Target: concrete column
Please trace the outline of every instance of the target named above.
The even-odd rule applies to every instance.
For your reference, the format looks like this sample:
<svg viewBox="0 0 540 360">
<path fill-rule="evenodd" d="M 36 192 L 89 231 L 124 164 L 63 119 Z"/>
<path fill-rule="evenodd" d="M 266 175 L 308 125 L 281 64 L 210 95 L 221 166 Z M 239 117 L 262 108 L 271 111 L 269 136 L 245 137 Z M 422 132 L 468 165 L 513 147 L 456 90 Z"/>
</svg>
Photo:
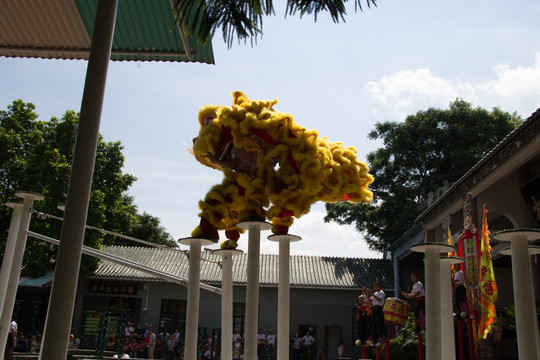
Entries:
<svg viewBox="0 0 540 360">
<path fill-rule="evenodd" d="M 410 246 L 410 251 L 425 252 L 425 296 L 426 310 L 425 314 L 426 320 L 426 359 L 438 359 L 441 355 L 441 329 L 440 325 L 441 317 L 441 302 L 440 304 L 441 293 L 439 281 L 440 281 L 440 254 L 454 250 L 454 247 L 445 244 L 435 243 L 421 243 Z"/>
<path fill-rule="evenodd" d="M 184 245 L 189 245 L 190 249 L 189 254 L 188 292 L 187 295 L 186 320 L 184 360 L 197 360 L 197 354 L 198 328 L 200 287 L 200 273 L 201 251 L 201 246 L 209 245 L 213 243 L 211 240 L 199 238 L 184 238 L 179 240 L 180 243 Z"/>
<path fill-rule="evenodd" d="M 528 242 L 533 240 L 540 239 L 540 230 L 536 229 L 514 229 L 510 230 L 504 230 L 494 234 L 493 238 L 500 241 L 511 241 L 510 252 L 512 259 L 512 265 L 514 296 L 518 345 L 518 355 L 520 359 L 537 359 L 540 355 L 540 347 L 538 335 L 538 328 L 532 280 L 530 255 L 528 247 Z M 508 250 L 503 249 L 500 253 L 508 254 Z"/>
<path fill-rule="evenodd" d="M 290 296 L 290 275 L 290 265 L 289 261 L 290 257 L 290 242 L 302 240 L 299 236 L 286 234 L 287 235 L 269 235 L 268 240 L 279 242 L 279 273 L 278 296 L 278 317 L 277 340 L 277 359 L 288 359 L 289 355 L 289 342 L 290 336 L 289 332 Z"/>
<path fill-rule="evenodd" d="M 37 194 L 26 192 L 19 192 L 15 195 L 23 199 L 22 207 L 18 211 L 14 211 L 13 216 L 18 214 L 14 214 L 20 210 L 19 221 L 12 219 L 12 224 L 10 224 L 10 233 L 7 238 L 12 237 L 11 232 L 13 229 L 15 242 L 12 255 L 11 268 L 8 273 L 7 285 L 5 292 L 4 302 L 0 319 L 0 348 L 0 357 L 4 352 L 9 331 L 9 325 L 11 318 L 13 312 L 20 274 L 25 248 L 27 236 L 27 232 L 31 216 L 33 202 L 36 200 L 43 200 L 42 196 Z M 14 208 L 21 207 L 18 203 Z"/>
<path fill-rule="evenodd" d="M 15 203 L 9 202 L 4 205 L 13 209 L 6 245 L 3 256 L 2 265 L 0 272 L 0 314 L 2 314 L 4 307 L 4 303 L 9 281 L 9 278 L 13 262 L 13 258 L 15 250 L 17 236 L 22 210 L 22 203 Z M 4 324 L 0 323 L 0 332 Z"/>
<path fill-rule="evenodd" d="M 232 259 L 233 255 L 242 253 L 242 250 L 230 249 L 219 249 L 212 252 L 222 256 L 222 296 L 221 319 L 221 360 L 227 360 L 232 359 L 233 353 L 233 342 L 232 338 L 233 326 L 233 315 L 232 311 L 233 307 L 233 294 L 232 271 L 233 262 Z"/>
<path fill-rule="evenodd" d="M 92 179 L 108 66 L 110 58 L 118 0 L 100 0 L 98 4 L 81 108 L 69 182 L 68 187 L 65 214 L 61 232 L 55 271 L 39 359 L 66 359 L 77 285 Z"/>
<path fill-rule="evenodd" d="M 258 322 L 259 290 L 260 234 L 261 230 L 271 229 L 272 225 L 268 223 L 260 221 L 249 221 L 236 224 L 240 228 L 245 229 L 249 231 L 248 244 L 247 277 L 246 300 L 246 321 L 244 347 L 244 359 L 257 359 L 257 344 Z"/>
<path fill-rule="evenodd" d="M 441 298 L 441 349 L 441 354 L 440 359 L 445 360 L 456 360 L 455 346 L 454 325 L 452 294 L 452 278 L 449 265 L 462 263 L 463 259 L 459 258 L 445 257 L 440 258 L 440 282 L 441 290 L 440 294 Z"/>
</svg>

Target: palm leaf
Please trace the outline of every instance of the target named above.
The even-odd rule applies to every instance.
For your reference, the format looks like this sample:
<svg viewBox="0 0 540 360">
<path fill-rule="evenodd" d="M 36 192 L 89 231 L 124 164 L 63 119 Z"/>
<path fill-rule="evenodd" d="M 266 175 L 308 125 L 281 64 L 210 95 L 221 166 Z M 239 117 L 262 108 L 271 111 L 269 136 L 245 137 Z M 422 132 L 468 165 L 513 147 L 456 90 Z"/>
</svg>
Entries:
<svg viewBox="0 0 540 360">
<path fill-rule="evenodd" d="M 174 7 L 174 13 L 175 25 L 183 25 L 187 34 L 195 37 L 198 42 L 205 43 L 211 40 L 217 30 L 221 28 L 224 40 L 230 48 L 235 37 L 240 41 L 245 41 L 249 38 L 253 44 L 257 37 L 262 34 L 263 17 L 275 14 L 272 0 L 187 0 L 176 0 Z M 316 22 L 318 13 L 328 12 L 334 22 L 345 21 L 347 0 L 287 0 L 286 14 L 294 15 L 298 12 L 301 16 L 313 14 Z M 355 0 L 355 10 L 363 10 L 361 0 Z M 367 6 L 376 5 L 376 0 L 366 0 Z"/>
</svg>

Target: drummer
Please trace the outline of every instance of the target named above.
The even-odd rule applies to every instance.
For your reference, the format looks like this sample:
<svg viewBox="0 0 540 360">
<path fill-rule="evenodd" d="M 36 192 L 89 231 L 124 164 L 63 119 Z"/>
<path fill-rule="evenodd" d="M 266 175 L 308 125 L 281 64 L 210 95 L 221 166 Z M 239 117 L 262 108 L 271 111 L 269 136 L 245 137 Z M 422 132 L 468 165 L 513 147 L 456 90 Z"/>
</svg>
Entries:
<svg viewBox="0 0 540 360">
<path fill-rule="evenodd" d="M 415 299 L 415 331 L 420 332 L 425 331 L 425 293 L 423 285 L 419 280 L 419 277 L 417 273 L 413 272 L 411 275 L 411 280 L 413 283 L 412 292 L 408 293 L 401 291 L 402 296 L 408 299 Z"/>
<path fill-rule="evenodd" d="M 372 317 L 374 329 L 373 330 L 374 339 L 377 339 L 377 344 L 382 344 L 383 340 L 386 335 L 383 308 L 385 301 L 385 294 L 381 287 L 380 282 L 376 281 L 373 285 L 374 292 L 371 298 L 372 308 Z"/>
</svg>

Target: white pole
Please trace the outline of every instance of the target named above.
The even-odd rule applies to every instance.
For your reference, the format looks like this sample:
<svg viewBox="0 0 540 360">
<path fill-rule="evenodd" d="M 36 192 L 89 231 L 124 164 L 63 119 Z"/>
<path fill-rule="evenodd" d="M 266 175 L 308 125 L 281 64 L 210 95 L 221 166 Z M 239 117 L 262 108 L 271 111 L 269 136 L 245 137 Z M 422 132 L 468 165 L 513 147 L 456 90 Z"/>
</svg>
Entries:
<svg viewBox="0 0 540 360">
<path fill-rule="evenodd" d="M 518 343 L 518 355 L 520 359 L 535 359 L 537 355 L 538 338 L 535 337 L 537 324 L 536 316 L 533 316 L 536 312 L 532 294 L 533 288 L 531 287 L 532 281 L 530 256 L 528 250 L 528 243 L 525 237 L 522 237 L 516 234 L 511 241 L 512 263 L 516 320 L 517 335 Z"/>
<path fill-rule="evenodd" d="M 445 257 L 440 259 L 440 283 L 441 289 L 440 293 L 441 301 L 441 354 L 440 359 L 445 360 L 456 360 L 455 346 L 454 323 L 452 300 L 452 285 L 450 267 L 451 264 L 457 264 L 464 261 L 460 258 Z"/>
<path fill-rule="evenodd" d="M 510 252 L 512 259 L 512 267 L 514 298 L 516 317 L 516 325 L 518 344 L 518 357 L 521 359 L 538 359 L 540 355 L 540 340 L 538 337 L 538 329 L 536 311 L 534 300 L 533 286 L 531 270 L 530 254 L 528 244 L 529 241 L 540 239 L 540 230 L 536 229 L 513 229 L 509 230 L 504 230 L 493 234 L 492 238 L 501 241 L 511 241 Z M 507 249 L 502 249 L 500 253 L 508 255 Z M 530 249 L 534 252 L 537 249 Z"/>
<path fill-rule="evenodd" d="M 441 317 L 441 306 L 440 299 L 441 295 L 440 280 L 440 253 L 454 251 L 454 247 L 449 245 L 438 243 L 421 243 L 410 246 L 410 251 L 425 252 L 425 278 L 426 282 L 425 287 L 425 299 L 426 309 L 425 313 L 426 323 L 426 359 L 438 359 L 441 355 L 441 329 L 440 325 Z"/>
<path fill-rule="evenodd" d="M 277 340 L 277 359 L 288 359 L 289 355 L 289 348 L 290 330 L 289 326 L 290 302 L 290 261 L 290 242 L 295 241 L 299 241 L 301 238 L 295 235 L 271 235 L 267 238 L 270 240 L 279 242 L 279 273 L 278 296 L 278 317 Z"/>
<path fill-rule="evenodd" d="M 441 353 L 441 348 L 440 309 L 440 300 L 441 296 L 439 280 L 440 282 L 440 275 L 439 252 L 435 249 L 427 249 L 425 256 L 425 268 L 426 290 L 426 359 L 437 359 Z"/>
<path fill-rule="evenodd" d="M 67 350 L 74 307 L 84 236 L 92 180 L 107 73 L 111 52 L 118 0 L 100 0 L 98 3 L 82 102 L 67 192 L 65 215 L 62 227 L 55 270 L 39 359 L 47 360 L 52 359 L 65 359 L 67 355 Z"/>
<path fill-rule="evenodd" d="M 247 229 L 249 234 L 248 241 L 247 278 L 246 293 L 246 315 L 244 359 L 249 360 L 257 360 L 257 346 L 259 294 L 259 267 L 260 245 L 260 233 L 262 229 L 271 229 L 271 224 L 265 222 L 251 221 L 239 223 L 237 226 L 244 229 Z"/>
<path fill-rule="evenodd" d="M 15 247 L 13 253 L 12 264 L 6 289 L 6 293 L 0 319 L 1 328 L 0 331 L 0 354 L 4 354 L 6 344 L 6 340 L 9 332 L 9 325 L 14 307 L 17 290 L 27 237 L 26 233 L 28 229 L 31 216 L 32 207 L 34 200 L 43 200 L 42 196 L 34 193 L 24 192 L 14 194 L 23 199 L 19 224 L 16 232 L 15 243 Z"/>
<path fill-rule="evenodd" d="M 214 243 L 206 239 L 192 238 L 179 239 L 179 242 L 190 247 L 189 258 L 188 292 L 187 297 L 186 321 L 185 340 L 185 346 L 184 359 L 189 360 L 197 360 L 197 355 L 198 325 L 199 309 L 200 285 L 199 287 L 200 276 L 201 247 Z"/>
<path fill-rule="evenodd" d="M 15 250 L 17 233 L 20 222 L 22 207 L 22 203 L 15 203 L 9 202 L 4 205 L 13 209 L 5 250 L 3 255 L 2 266 L 0 273 L 0 314 L 2 314 L 4 307 L 4 303 L 8 285 Z M 4 325 L 0 323 L 0 332 Z M 4 354 L 1 351 L 0 354 Z"/>
<path fill-rule="evenodd" d="M 222 256 L 222 287 L 221 330 L 221 360 L 231 360 L 233 353 L 233 342 L 232 338 L 233 326 L 233 312 L 232 314 L 233 303 L 232 264 L 233 266 L 232 257 L 233 255 L 242 253 L 242 250 L 228 249 L 219 249 L 212 252 Z"/>
</svg>

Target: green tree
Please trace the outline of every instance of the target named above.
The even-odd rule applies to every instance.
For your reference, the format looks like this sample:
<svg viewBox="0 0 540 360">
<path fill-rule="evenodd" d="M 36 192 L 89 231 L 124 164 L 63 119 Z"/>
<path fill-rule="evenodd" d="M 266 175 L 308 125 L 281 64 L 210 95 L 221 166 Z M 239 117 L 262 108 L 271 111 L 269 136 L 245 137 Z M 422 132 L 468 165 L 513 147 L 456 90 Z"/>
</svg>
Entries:
<svg viewBox="0 0 540 360">
<path fill-rule="evenodd" d="M 65 200 L 78 122 L 78 114 L 69 110 L 59 119 L 54 117 L 48 121 L 39 121 L 33 104 L 17 100 L 4 111 L 0 111 L 0 203 L 9 201 L 20 202 L 14 195 L 16 191 L 31 191 L 44 195 L 44 200 L 35 202 L 34 210 L 62 218 L 62 213 L 58 208 Z M 94 227 L 128 235 L 134 237 L 148 235 L 144 240 L 170 246 L 176 246 L 170 236 L 160 224 L 159 219 L 145 213 L 139 214 L 132 197 L 127 194 L 130 187 L 136 180 L 134 176 L 123 172 L 124 158 L 120 142 L 105 142 L 100 135 L 98 145 L 87 222 Z M 25 274 L 37 276 L 54 266 L 56 248 L 41 241 L 28 237 L 22 271 Z M 34 217 L 29 229 L 41 234 L 59 239 L 61 221 L 51 217 L 39 219 Z M 85 245 L 99 249 L 102 244 L 126 244 L 124 240 L 93 230 L 85 230 Z M 11 210 L 3 205 L 0 210 L 0 250 L 4 248 L 11 217 Z M 80 264 L 83 274 L 91 273 L 99 261 L 94 258 L 83 256 Z M 141 232 L 140 227 L 145 227 L 146 233 Z"/>
<path fill-rule="evenodd" d="M 494 108 L 491 112 L 481 108 L 473 108 L 471 104 L 461 99 L 457 99 L 449 105 L 449 110 L 433 108 L 408 116 L 404 122 L 383 122 L 375 124 L 375 129 L 368 134 L 370 139 L 382 139 L 384 146 L 368 154 L 367 159 L 375 180 L 371 187 L 374 194 L 374 201 L 370 204 L 352 204 L 344 202 L 326 205 L 327 214 L 325 218 L 325 222 L 334 221 L 340 224 L 355 224 L 356 229 L 363 234 L 370 248 L 381 251 L 385 249 L 409 229 L 420 212 L 419 205 L 426 200 L 428 194 L 448 183 L 455 182 L 472 167 L 522 121 L 516 113 L 512 114 Z"/>
<path fill-rule="evenodd" d="M 212 39 L 217 29 L 221 28 L 224 41 L 230 46 L 235 37 L 240 41 L 246 41 L 249 37 L 252 41 L 262 34 L 263 17 L 274 15 L 273 1 L 269 0 L 234 1 L 222 0 L 177 0 L 174 7 L 176 22 L 184 25 L 187 33 L 192 35 L 199 41 L 204 43 Z M 332 20 L 337 24 L 340 20 L 345 21 L 347 0 L 336 0 L 298 1 L 288 0 L 286 4 L 286 15 L 295 15 L 299 13 L 301 18 L 305 15 L 313 15 L 315 22 L 320 12 L 328 12 Z M 354 0 L 355 11 L 362 8 L 362 0 Z M 366 0 L 367 6 L 376 5 L 376 0 Z"/>
</svg>

